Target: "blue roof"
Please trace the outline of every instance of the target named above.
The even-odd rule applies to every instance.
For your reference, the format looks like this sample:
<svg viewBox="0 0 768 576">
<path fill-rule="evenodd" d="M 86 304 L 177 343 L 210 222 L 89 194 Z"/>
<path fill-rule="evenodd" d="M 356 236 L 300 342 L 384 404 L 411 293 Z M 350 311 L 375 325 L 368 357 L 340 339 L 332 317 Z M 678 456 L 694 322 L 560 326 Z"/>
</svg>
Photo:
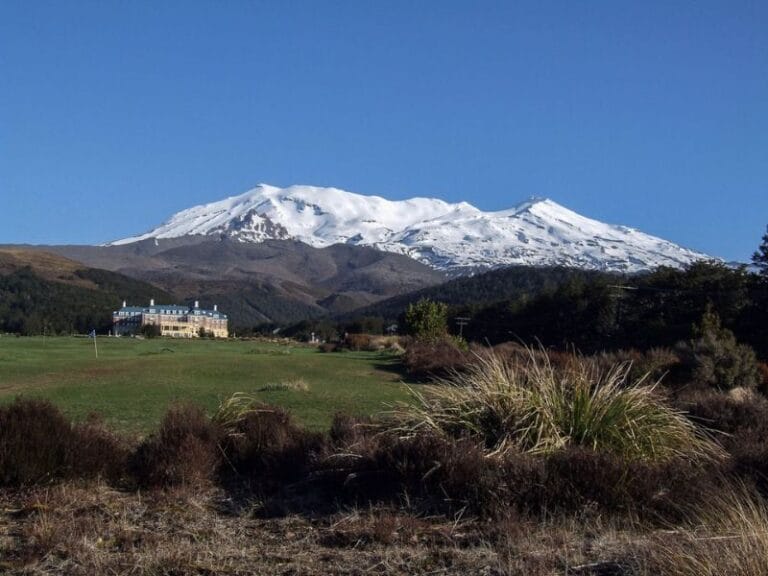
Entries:
<svg viewBox="0 0 768 576">
<path fill-rule="evenodd" d="M 161 311 L 169 311 L 202 315 L 218 319 L 227 319 L 227 315 L 219 311 L 197 308 L 190 306 L 171 304 L 156 304 L 152 306 L 129 306 L 121 307 L 117 312 L 126 312 L 134 314 L 138 314 L 161 313 Z"/>
</svg>

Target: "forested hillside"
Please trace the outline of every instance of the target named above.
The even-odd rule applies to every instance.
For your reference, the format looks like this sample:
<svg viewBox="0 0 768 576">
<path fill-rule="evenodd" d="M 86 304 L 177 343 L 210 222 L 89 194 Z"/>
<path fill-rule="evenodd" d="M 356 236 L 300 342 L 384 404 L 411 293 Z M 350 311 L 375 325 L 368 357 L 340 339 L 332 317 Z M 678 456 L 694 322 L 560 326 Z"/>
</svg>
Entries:
<svg viewBox="0 0 768 576">
<path fill-rule="evenodd" d="M 441 284 L 391 298 L 346 314 L 342 319 L 348 319 L 366 316 L 382 318 L 389 321 L 397 321 L 409 304 L 424 298 L 440 301 L 455 307 L 474 308 L 484 307 L 492 303 L 501 302 L 554 290 L 567 281 L 573 280 L 584 282 L 599 278 L 612 278 L 618 283 L 623 276 L 573 268 L 553 267 L 513 266 L 471 276 L 462 276 Z"/>
<path fill-rule="evenodd" d="M 651 273 L 625 276 L 560 268 L 512 268 L 456 280 L 367 307 L 340 319 L 338 331 L 354 331 L 361 326 L 385 326 L 396 320 L 402 329 L 407 306 L 423 298 L 448 304 L 449 330 L 459 333 L 457 318 L 467 319 L 461 334 L 468 340 L 493 344 L 515 340 L 562 348 L 575 347 L 584 352 L 625 348 L 648 348 L 672 345 L 691 336 L 692 328 L 709 309 L 718 315 L 724 327 L 733 331 L 739 340 L 749 344 L 763 357 L 768 356 L 768 281 L 765 276 L 751 272 L 745 267 L 731 267 L 716 261 L 694 263 L 685 269 L 661 268 Z"/>
<path fill-rule="evenodd" d="M 761 276 L 747 272 L 745 268 L 731 268 L 722 264 L 710 262 L 693 264 L 685 270 L 663 268 L 649 274 L 626 278 L 620 283 L 616 277 L 598 275 L 588 279 L 576 276 L 567 279 L 556 287 L 546 289 L 537 294 L 525 294 L 473 310 L 455 306 L 451 314 L 471 314 L 471 320 L 463 333 L 470 339 L 495 343 L 518 338 L 528 342 L 538 338 L 545 345 L 562 346 L 569 344 L 586 351 L 627 347 L 646 348 L 671 345 L 690 336 L 692 327 L 709 308 L 719 315 L 724 326 L 734 331 L 739 339 L 751 345 L 764 357 L 768 352 L 768 284 Z"/>
<path fill-rule="evenodd" d="M 24 334 L 83 333 L 95 329 L 100 332 L 106 332 L 111 326 L 111 312 L 120 306 L 123 298 L 135 303 L 148 302 L 150 298 L 162 299 L 171 298 L 168 294 L 149 284 L 131 279 L 116 273 L 93 269 L 82 269 L 74 272 L 73 282 L 69 283 L 44 279 L 32 267 L 26 266 L 0 276 L 0 331 Z M 94 286 L 85 288 L 82 284 Z"/>
</svg>

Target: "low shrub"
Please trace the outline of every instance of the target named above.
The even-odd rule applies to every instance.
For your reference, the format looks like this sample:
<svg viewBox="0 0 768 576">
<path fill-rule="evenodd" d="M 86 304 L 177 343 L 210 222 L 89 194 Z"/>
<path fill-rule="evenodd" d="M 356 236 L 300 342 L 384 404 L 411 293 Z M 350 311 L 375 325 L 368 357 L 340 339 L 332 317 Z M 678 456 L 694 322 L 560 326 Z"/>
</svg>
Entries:
<svg viewBox="0 0 768 576">
<path fill-rule="evenodd" d="M 93 414 L 84 422 L 73 425 L 73 435 L 75 439 L 77 448 L 72 453 L 72 475 L 79 478 L 93 478 L 100 477 L 115 483 L 124 476 L 129 461 L 130 449 L 127 441 L 110 430 L 98 415 Z"/>
<path fill-rule="evenodd" d="M 354 351 L 373 351 L 377 349 L 373 344 L 373 339 L 370 335 L 366 334 L 350 333 L 352 334 L 347 334 L 344 340 L 344 346 Z"/>
<path fill-rule="evenodd" d="M 627 378 L 630 382 L 645 379 L 652 383 L 661 380 L 680 363 L 680 359 L 674 351 L 668 348 L 653 348 L 643 352 L 635 349 L 604 352 L 591 357 L 600 371 L 608 371 L 611 367 L 621 364 L 628 364 Z"/>
<path fill-rule="evenodd" d="M 410 437 L 401 437 L 391 432 L 374 432 L 370 428 L 350 426 L 351 421 L 340 419 L 336 438 L 347 438 L 353 443 L 346 446 L 333 444 L 336 453 L 320 462 L 316 472 L 325 482 L 327 492 L 342 503 L 365 507 L 374 504 L 404 504 L 421 514 L 452 514 L 463 511 L 489 518 L 503 516 L 512 510 L 519 514 L 536 517 L 546 517 L 552 514 L 587 515 L 642 516 L 651 521 L 679 519 L 687 506 L 697 503 L 719 488 L 718 479 L 723 472 L 718 463 L 706 466 L 679 459 L 664 462 L 628 461 L 619 455 L 574 446 L 545 456 L 511 451 L 490 456 L 483 446 L 468 438 L 453 439 L 427 432 Z"/>
<path fill-rule="evenodd" d="M 339 343 L 331 342 L 323 342 L 318 347 L 319 352 L 325 353 L 342 351 L 342 348 Z"/>
<path fill-rule="evenodd" d="M 302 378 L 295 378 L 295 379 L 278 382 L 267 383 L 257 390 L 260 392 L 279 392 L 283 391 L 298 392 L 307 392 L 310 388 L 309 384 Z"/>
<path fill-rule="evenodd" d="M 701 391 L 680 397 L 677 401 L 681 407 L 685 409 L 691 418 L 714 431 L 721 432 L 720 441 L 727 447 L 751 437 L 758 441 L 768 441 L 768 400 L 754 393 L 746 391 L 726 394 L 713 391 Z"/>
<path fill-rule="evenodd" d="M 764 362 L 758 362 L 758 370 L 761 378 L 761 382 L 757 385 L 760 391 L 763 395 L 768 395 L 768 364 Z"/>
<path fill-rule="evenodd" d="M 272 492 L 279 489 L 285 484 L 299 480 L 305 476 L 318 455 L 323 451 L 324 443 L 322 435 L 304 430 L 294 423 L 288 412 L 281 408 L 253 402 L 239 417 L 230 421 L 222 441 L 222 447 L 227 459 L 227 465 L 222 469 L 226 472 L 233 472 L 247 481 L 251 488 L 265 492 Z"/>
<path fill-rule="evenodd" d="M 403 360 L 406 370 L 411 377 L 418 379 L 426 379 L 438 377 L 444 377 L 455 371 L 465 369 L 470 362 L 474 359 L 472 355 L 461 349 L 453 339 L 446 337 L 432 340 L 420 339 L 411 339 L 407 344 Z"/>
<path fill-rule="evenodd" d="M 663 460 L 681 457 L 695 459 L 720 455 L 719 447 L 681 413 L 668 405 L 653 386 L 640 381 L 626 384 L 627 366 L 616 366 L 606 373 L 596 372 L 589 362 L 576 362 L 566 370 L 555 370 L 549 362 L 532 353 L 527 363 L 505 363 L 493 355 L 469 365 L 465 372 L 456 374 L 423 391 L 411 390 L 414 402 L 401 404 L 392 414 L 400 421 L 400 430 L 409 436 L 428 431 L 456 438 L 467 436 L 479 439 L 492 454 L 518 450 L 534 453 L 549 453 L 571 446 L 581 446 L 595 450 L 611 452 L 629 459 Z"/>
<path fill-rule="evenodd" d="M 68 476 L 70 472 L 72 449 L 76 442 L 70 423 L 57 408 L 47 401 L 43 400 L 17 398 L 13 403 L 0 407 L 0 484 L 13 486 L 37 484 Z"/>
<path fill-rule="evenodd" d="M 364 417 L 352 416 L 339 412 L 334 415 L 329 432 L 330 450 L 348 450 L 365 441 L 376 431 L 381 429 L 382 422 L 375 422 L 369 417 Z"/>
<path fill-rule="evenodd" d="M 704 466 L 687 461 L 675 460 L 664 462 L 628 461 L 618 455 L 586 449 L 582 447 L 573 447 L 566 450 L 541 457 L 514 455 L 505 459 L 505 477 L 509 480 L 510 502 L 519 510 L 536 515 L 559 513 L 568 515 L 585 514 L 624 516 L 629 515 L 642 516 L 649 520 L 670 522 L 678 519 L 691 504 L 700 502 L 718 489 L 722 471 L 718 465 Z"/>
<path fill-rule="evenodd" d="M 44 483 L 70 478 L 88 478 L 103 477 L 114 481 L 122 475 L 128 450 L 124 442 L 105 428 L 101 422 L 92 418 L 84 423 L 74 425 L 50 402 L 43 400 L 17 398 L 13 403 L 0 407 L 0 485 L 20 486 Z"/>
<path fill-rule="evenodd" d="M 170 408 L 166 413 L 157 432 L 143 441 L 132 456 L 130 466 L 133 476 L 139 485 L 147 487 L 188 486 L 199 486 L 208 484 L 212 481 L 221 459 L 218 444 L 220 434 L 218 428 L 210 421 L 201 408 L 190 404 L 180 404 Z"/>
<path fill-rule="evenodd" d="M 730 454 L 732 471 L 740 478 L 756 486 L 763 494 L 768 495 L 768 400 L 756 393 L 726 394 L 709 391 L 691 395 L 685 399 L 685 406 L 691 417 L 716 431 L 720 432 L 720 441 Z"/>
<path fill-rule="evenodd" d="M 486 458 L 483 448 L 469 440 L 451 440 L 432 434 L 424 434 L 408 438 L 402 438 L 390 432 L 372 432 L 370 428 L 349 427 L 349 421 L 336 420 L 344 429 L 342 433 L 335 432 L 336 442 L 343 436 L 353 443 L 336 449 L 336 453 L 319 463 L 318 471 L 336 498 L 359 505 L 378 503 L 407 503 L 422 512 L 449 513 L 464 509 L 491 514 L 498 507 L 503 487 L 503 470 L 494 459 Z"/>
</svg>

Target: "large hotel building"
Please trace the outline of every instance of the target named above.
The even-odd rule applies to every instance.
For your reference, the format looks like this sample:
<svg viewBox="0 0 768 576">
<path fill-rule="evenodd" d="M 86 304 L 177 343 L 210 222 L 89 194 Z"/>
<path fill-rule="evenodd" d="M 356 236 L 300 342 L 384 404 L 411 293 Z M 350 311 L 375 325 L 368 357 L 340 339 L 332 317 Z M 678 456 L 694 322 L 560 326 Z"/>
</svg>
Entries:
<svg viewBox="0 0 768 576">
<path fill-rule="evenodd" d="M 219 312 L 215 304 L 212 310 L 200 308 L 197 300 L 193 306 L 165 305 L 156 305 L 153 298 L 147 307 L 135 306 L 130 306 L 124 301 L 121 309 L 113 312 L 113 334 L 119 336 L 136 334 L 140 333 L 143 326 L 150 325 L 158 326 L 160 335 L 181 338 L 194 338 L 204 335 L 211 335 L 218 338 L 228 338 L 228 322 L 227 315 Z"/>
</svg>

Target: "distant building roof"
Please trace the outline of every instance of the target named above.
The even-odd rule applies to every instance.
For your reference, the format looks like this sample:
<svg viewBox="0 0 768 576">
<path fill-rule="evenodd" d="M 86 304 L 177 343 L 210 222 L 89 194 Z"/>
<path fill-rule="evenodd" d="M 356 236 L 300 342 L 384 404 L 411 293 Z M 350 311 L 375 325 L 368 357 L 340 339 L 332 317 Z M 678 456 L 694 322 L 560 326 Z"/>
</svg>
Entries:
<svg viewBox="0 0 768 576">
<path fill-rule="evenodd" d="M 205 316 L 217 319 L 227 319 L 227 315 L 217 310 L 212 310 L 181 305 L 171 304 L 156 304 L 149 306 L 124 306 L 113 313 L 121 312 L 135 314 L 160 314 L 165 312 Z"/>
</svg>

